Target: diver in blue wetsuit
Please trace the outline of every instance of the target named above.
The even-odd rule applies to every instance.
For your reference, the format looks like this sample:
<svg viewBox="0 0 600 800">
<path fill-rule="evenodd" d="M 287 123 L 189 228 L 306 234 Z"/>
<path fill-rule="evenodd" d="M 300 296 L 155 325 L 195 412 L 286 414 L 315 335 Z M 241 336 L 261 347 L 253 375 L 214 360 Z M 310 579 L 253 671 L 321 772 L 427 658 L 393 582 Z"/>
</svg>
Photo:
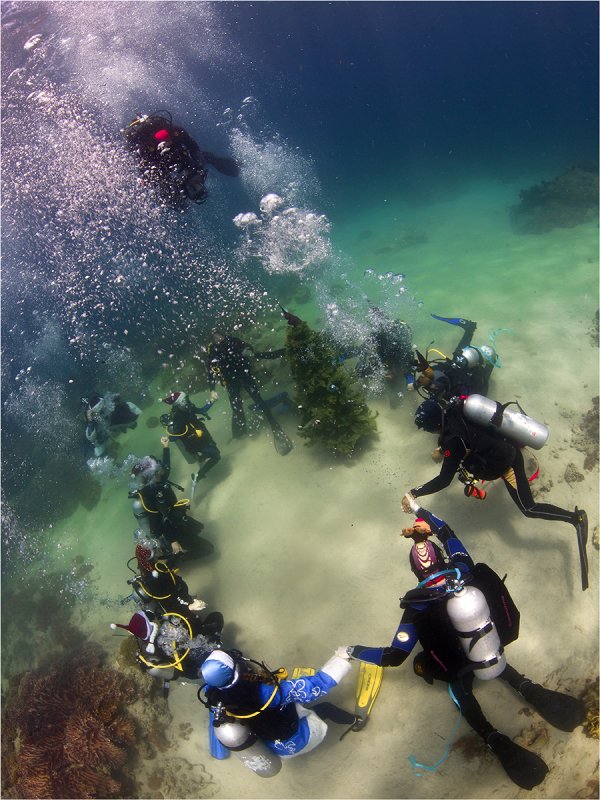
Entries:
<svg viewBox="0 0 600 800">
<path fill-rule="evenodd" d="M 523 676 L 505 660 L 504 647 L 519 637 L 519 613 L 502 580 L 487 564 L 475 564 L 466 549 L 446 523 L 411 501 L 411 508 L 418 516 L 414 525 L 402 532 L 414 541 L 410 554 L 410 567 L 421 582 L 401 598 L 402 618 L 389 648 L 355 645 L 347 650 L 352 658 L 386 667 L 402 665 L 419 641 L 423 649 L 415 658 L 413 664 L 415 673 L 432 685 L 434 680 L 445 680 L 468 723 L 498 758 L 511 780 L 523 788 L 531 789 L 544 779 L 549 768 L 540 757 L 513 742 L 487 720 L 473 693 L 474 677 L 484 680 L 500 677 L 521 695 L 548 722 L 561 730 L 570 731 L 583 722 L 584 711 L 582 702 L 564 693 L 551 691 Z M 443 551 L 429 539 L 434 532 L 442 545 Z"/>
<path fill-rule="evenodd" d="M 345 724 L 354 722 L 354 716 L 328 703 L 320 703 L 310 708 L 305 707 L 329 693 L 351 670 L 347 648 L 338 648 L 335 654 L 315 674 L 293 679 L 281 679 L 281 670 L 272 672 L 263 664 L 244 657 L 239 651 L 215 650 L 200 667 L 205 684 L 198 694 L 199 700 L 210 709 L 214 732 L 219 742 L 238 757 L 244 765 L 262 777 L 271 777 L 281 770 L 281 758 L 290 758 L 310 751 L 322 742 L 327 732 L 326 718 Z"/>
</svg>

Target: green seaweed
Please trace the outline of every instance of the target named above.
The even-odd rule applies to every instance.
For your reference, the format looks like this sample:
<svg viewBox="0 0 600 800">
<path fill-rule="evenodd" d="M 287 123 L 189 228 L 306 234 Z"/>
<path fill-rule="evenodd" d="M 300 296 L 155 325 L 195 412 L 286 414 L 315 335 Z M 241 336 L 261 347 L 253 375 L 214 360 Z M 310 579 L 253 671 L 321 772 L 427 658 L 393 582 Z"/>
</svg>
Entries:
<svg viewBox="0 0 600 800">
<path fill-rule="evenodd" d="M 331 452 L 349 457 L 353 455 L 358 443 L 374 433 L 376 429 L 375 414 L 369 409 L 363 393 L 354 384 L 348 372 L 340 365 L 338 353 L 332 342 L 324 334 L 314 331 L 303 321 L 288 329 L 286 340 L 286 355 L 296 386 L 296 401 L 300 412 L 301 424 L 298 434 L 306 439 L 307 446 L 319 443 Z"/>
</svg>

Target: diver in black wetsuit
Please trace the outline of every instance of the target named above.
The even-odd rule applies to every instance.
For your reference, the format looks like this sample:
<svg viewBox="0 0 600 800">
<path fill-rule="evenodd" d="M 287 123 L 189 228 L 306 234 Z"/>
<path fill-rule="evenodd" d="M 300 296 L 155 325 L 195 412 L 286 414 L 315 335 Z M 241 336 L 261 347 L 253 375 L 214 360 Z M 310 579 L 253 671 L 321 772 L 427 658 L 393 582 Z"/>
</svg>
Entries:
<svg viewBox="0 0 600 800">
<path fill-rule="evenodd" d="M 235 439 L 248 434 L 245 415 L 241 396 L 242 388 L 248 393 L 269 424 L 273 432 L 275 446 L 280 455 L 285 455 L 290 452 L 293 446 L 261 396 L 257 382 L 251 370 L 250 357 L 261 359 L 275 359 L 284 355 L 284 349 L 256 353 L 251 345 L 234 336 L 226 336 L 216 329 L 212 336 L 212 340 L 207 349 L 207 365 L 208 379 L 211 390 L 211 400 L 216 400 L 218 396 L 214 388 L 219 381 L 226 389 L 232 409 L 232 434 Z"/>
<path fill-rule="evenodd" d="M 161 420 L 167 429 L 169 440 L 180 444 L 188 454 L 198 461 L 200 468 L 192 477 L 194 486 L 200 480 L 218 463 L 221 457 L 219 449 L 204 423 L 198 416 L 206 416 L 213 403 L 209 402 L 200 408 L 196 407 L 185 393 L 179 391 L 174 392 L 163 398 L 163 402 L 171 406 L 170 414 L 161 416 Z"/>
<path fill-rule="evenodd" d="M 585 714 L 582 702 L 566 694 L 549 690 L 520 674 L 505 660 L 504 647 L 519 637 L 519 613 L 502 580 L 487 564 L 475 564 L 464 547 L 447 524 L 411 500 L 411 510 L 419 516 L 413 526 L 402 533 L 415 541 L 410 554 L 411 568 L 421 583 L 401 599 L 402 617 L 390 647 L 369 647 L 357 644 L 347 649 L 351 658 L 386 667 L 402 665 L 419 641 L 423 649 L 414 659 L 414 672 L 432 685 L 434 680 L 446 681 L 456 702 L 468 723 L 498 758 L 511 780 L 523 788 L 531 789 L 544 779 L 548 768 L 540 757 L 511 741 L 509 737 L 495 729 L 485 716 L 473 692 L 474 677 L 486 680 L 499 677 L 520 694 L 548 722 L 562 731 L 571 731 L 583 722 Z M 429 538 L 433 532 L 443 546 L 447 561 L 440 550 Z"/>
<path fill-rule="evenodd" d="M 455 325 L 463 329 L 463 333 L 459 342 L 454 350 L 451 358 L 444 357 L 440 360 L 430 362 L 417 351 L 416 375 L 413 384 L 409 385 L 409 389 L 415 388 L 422 391 L 428 396 L 448 400 L 457 395 L 487 394 L 491 374 L 498 361 L 498 357 L 494 349 L 488 345 L 477 347 L 471 345 L 473 336 L 477 326 L 475 322 L 460 318 L 447 318 L 431 315 L 436 319 Z"/>
<path fill-rule="evenodd" d="M 191 202 L 199 204 L 205 201 L 208 193 L 205 188 L 207 173 L 206 165 L 214 166 L 221 173 L 231 177 L 239 176 L 239 164 L 233 159 L 219 156 L 207 151 L 203 151 L 185 129 L 174 124 L 169 113 L 164 111 L 169 117 L 159 114 L 139 115 L 123 131 L 127 144 L 139 160 L 143 177 L 148 178 L 157 185 L 164 201 L 176 208 L 183 209 Z"/>
<path fill-rule="evenodd" d="M 438 475 L 429 481 L 410 490 L 408 495 L 415 498 L 435 493 L 447 487 L 457 473 L 465 483 L 465 494 L 482 498 L 486 495 L 479 490 L 473 491 L 476 480 L 493 480 L 501 478 L 515 504 L 526 517 L 565 522 L 574 526 L 577 536 L 582 576 L 582 590 L 588 588 L 588 571 L 586 550 L 588 534 L 588 523 L 586 511 L 576 508 L 573 512 L 548 503 L 536 503 L 533 498 L 520 446 L 504 437 L 497 431 L 485 428 L 466 419 L 462 411 L 463 401 L 456 398 L 444 408 L 436 401 L 430 398 L 424 401 L 418 408 L 415 415 L 415 424 L 427 432 L 439 434 L 437 450 L 432 454 L 435 460 L 442 460 L 442 466 Z M 407 510 L 405 500 L 402 507 Z"/>
<path fill-rule="evenodd" d="M 186 499 L 178 500 L 172 486 L 183 491 L 183 487 L 177 485 L 168 480 L 170 469 L 169 437 L 165 436 L 160 438 L 163 446 L 162 457 L 160 461 L 148 455 L 132 467 L 132 480 L 136 480 L 136 485 L 130 486 L 129 497 L 132 501 L 132 509 L 140 530 L 143 534 L 159 541 L 170 556 L 189 552 L 193 558 L 206 554 L 206 546 L 213 547 L 198 535 L 204 527 L 202 523 L 188 516 L 190 501 Z"/>
<path fill-rule="evenodd" d="M 200 681 L 200 668 L 210 653 L 221 645 L 220 633 L 223 626 L 223 616 L 218 612 L 212 612 L 203 619 L 196 609 L 188 608 L 172 611 L 152 610 L 147 607 L 135 612 L 127 625 L 111 623 L 111 629 L 123 628 L 136 637 L 138 647 L 137 660 L 143 671 L 161 680 L 163 685 L 163 697 L 168 696 L 170 682 L 179 678 L 189 681 Z M 201 601 L 195 601 L 202 610 L 206 605 Z"/>
</svg>

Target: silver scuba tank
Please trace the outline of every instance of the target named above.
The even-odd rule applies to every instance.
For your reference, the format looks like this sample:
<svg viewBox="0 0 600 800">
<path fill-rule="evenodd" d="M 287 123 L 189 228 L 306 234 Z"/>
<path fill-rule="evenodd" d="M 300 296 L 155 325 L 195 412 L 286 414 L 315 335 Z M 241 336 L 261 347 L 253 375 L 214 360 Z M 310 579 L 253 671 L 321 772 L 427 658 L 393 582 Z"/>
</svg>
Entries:
<svg viewBox="0 0 600 800">
<path fill-rule="evenodd" d="M 147 512 L 145 510 L 142 502 L 138 496 L 137 496 L 132 499 L 132 511 L 135 518 L 138 522 L 139 527 L 138 530 L 141 530 L 144 535 L 148 535 L 150 531 L 150 526 Z"/>
<path fill-rule="evenodd" d="M 170 681 L 174 679 L 175 673 L 175 669 L 172 667 L 170 667 L 163 669 L 156 667 L 152 667 L 148 669 L 147 668 L 146 673 L 155 678 L 165 681 Z"/>
<path fill-rule="evenodd" d="M 469 395 L 464 401 L 463 408 L 464 415 L 468 420 L 485 427 L 493 427 L 505 436 L 519 444 L 539 450 L 545 445 L 549 435 L 549 430 L 546 426 L 521 412 L 505 408 L 495 401 L 478 394 Z"/>
<path fill-rule="evenodd" d="M 474 586 L 464 586 L 451 596 L 447 602 L 447 611 L 453 626 L 459 635 L 462 647 L 468 659 L 479 664 L 474 669 L 474 674 L 479 678 L 485 680 L 493 679 L 502 673 L 506 665 L 506 661 L 498 634 L 494 624 L 491 620 L 489 607 L 483 593 Z"/>
<path fill-rule="evenodd" d="M 281 769 L 282 763 L 280 758 L 269 750 L 261 740 L 257 738 L 249 728 L 237 720 L 222 722 L 214 727 L 214 735 L 223 745 L 233 752 L 243 765 L 261 777 L 267 778 L 275 776 Z"/>
<path fill-rule="evenodd" d="M 463 348 L 458 360 L 465 363 L 471 369 L 481 365 L 483 363 L 483 359 L 478 349 L 472 346 L 468 346 Z"/>
</svg>

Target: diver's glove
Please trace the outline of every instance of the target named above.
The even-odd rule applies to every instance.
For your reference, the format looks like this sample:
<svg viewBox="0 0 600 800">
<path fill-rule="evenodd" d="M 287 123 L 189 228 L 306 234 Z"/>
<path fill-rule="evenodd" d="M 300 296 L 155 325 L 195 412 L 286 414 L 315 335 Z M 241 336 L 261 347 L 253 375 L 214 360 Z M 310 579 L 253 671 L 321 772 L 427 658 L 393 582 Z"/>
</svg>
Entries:
<svg viewBox="0 0 600 800">
<path fill-rule="evenodd" d="M 403 496 L 402 501 L 402 508 L 405 513 L 417 513 L 419 506 L 417 499 L 410 491 Z"/>
<path fill-rule="evenodd" d="M 207 607 L 207 603 L 203 601 L 198 599 L 194 599 L 193 602 L 188 605 L 188 610 L 195 612 L 201 611 Z"/>
<path fill-rule="evenodd" d="M 444 457 L 441 447 L 437 447 L 432 451 L 431 456 L 432 460 L 436 463 L 441 463 L 439 462 L 443 461 Z"/>
</svg>

